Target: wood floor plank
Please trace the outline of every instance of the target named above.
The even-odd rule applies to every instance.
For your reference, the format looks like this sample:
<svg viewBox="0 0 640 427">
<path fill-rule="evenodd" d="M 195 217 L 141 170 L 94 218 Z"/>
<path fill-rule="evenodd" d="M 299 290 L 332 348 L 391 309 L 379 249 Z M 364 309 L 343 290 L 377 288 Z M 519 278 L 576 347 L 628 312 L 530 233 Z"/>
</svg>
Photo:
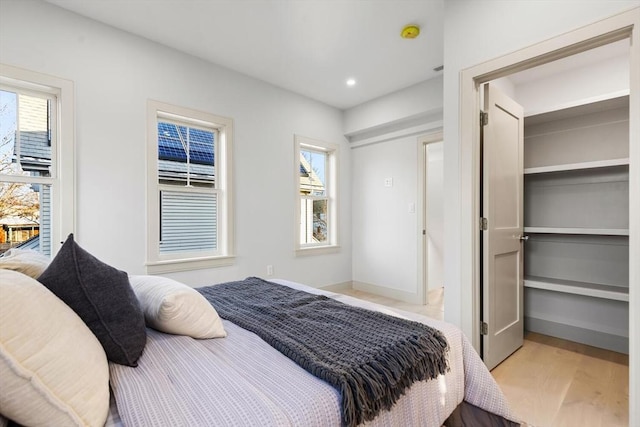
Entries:
<svg viewBox="0 0 640 427">
<path fill-rule="evenodd" d="M 524 346 L 492 371 L 493 376 L 500 385 L 516 414 L 522 419 L 533 425 L 540 426 L 551 425 L 556 412 L 558 411 L 571 384 L 577 368 L 576 363 L 580 356 L 565 350 L 555 348 L 540 342 L 525 340 Z"/>
<path fill-rule="evenodd" d="M 629 404 L 629 378 L 628 355 L 622 355 L 626 357 L 626 364 L 613 362 L 612 369 L 612 375 L 608 390 L 605 394 L 606 403 L 602 421 L 602 426 L 629 426 L 629 414 L 628 410 Z"/>
</svg>

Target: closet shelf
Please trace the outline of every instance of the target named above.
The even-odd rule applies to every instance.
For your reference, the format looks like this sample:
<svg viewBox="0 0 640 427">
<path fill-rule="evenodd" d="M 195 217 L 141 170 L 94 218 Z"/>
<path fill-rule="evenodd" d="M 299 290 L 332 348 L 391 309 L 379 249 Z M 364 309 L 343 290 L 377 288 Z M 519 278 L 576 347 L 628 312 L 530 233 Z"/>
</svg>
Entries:
<svg viewBox="0 0 640 427">
<path fill-rule="evenodd" d="M 573 294 L 620 301 L 629 301 L 628 288 L 623 287 L 565 280 L 531 276 L 525 276 L 524 283 L 524 287 Z"/>
<path fill-rule="evenodd" d="M 524 168 L 524 174 L 535 174 L 557 172 L 580 170 L 619 166 L 629 165 L 629 158 L 622 158 L 618 159 L 614 159 L 565 164 L 536 167 Z"/>
<path fill-rule="evenodd" d="M 629 98 L 630 90 L 624 89 L 622 90 L 598 96 L 581 99 L 561 104 L 546 107 L 531 111 L 525 111 L 525 124 L 530 125 L 574 117 L 623 107 L 629 105 Z"/>
<path fill-rule="evenodd" d="M 629 235 L 629 229 L 607 228 L 580 228 L 558 227 L 530 227 L 524 226 L 524 233 L 558 234 L 567 234 L 590 235 L 602 235 L 625 236 Z"/>
</svg>

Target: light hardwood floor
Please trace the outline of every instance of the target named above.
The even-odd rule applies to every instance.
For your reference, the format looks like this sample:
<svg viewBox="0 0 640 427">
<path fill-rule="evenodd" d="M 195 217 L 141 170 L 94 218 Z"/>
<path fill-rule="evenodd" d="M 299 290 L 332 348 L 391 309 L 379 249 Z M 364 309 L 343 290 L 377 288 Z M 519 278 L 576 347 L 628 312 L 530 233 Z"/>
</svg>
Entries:
<svg viewBox="0 0 640 427">
<path fill-rule="evenodd" d="M 600 427 L 629 426 L 628 409 L 629 375 L 628 356 L 564 340 L 528 332 L 522 347 L 491 372 L 502 389 L 514 412 L 531 427 Z M 429 295 L 430 305 L 424 306 L 411 304 L 357 290 L 349 289 L 338 292 L 390 307 L 418 313 L 441 320 L 443 316 L 442 291 L 431 291 Z"/>
</svg>

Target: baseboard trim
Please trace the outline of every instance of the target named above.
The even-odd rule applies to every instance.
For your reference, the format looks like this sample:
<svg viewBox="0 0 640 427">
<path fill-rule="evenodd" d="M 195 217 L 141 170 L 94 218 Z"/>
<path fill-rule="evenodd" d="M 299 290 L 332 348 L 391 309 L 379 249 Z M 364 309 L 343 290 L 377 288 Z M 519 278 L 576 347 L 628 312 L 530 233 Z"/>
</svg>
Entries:
<svg viewBox="0 0 640 427">
<path fill-rule="evenodd" d="M 592 330 L 533 317 L 525 317 L 525 330 L 572 341 L 625 354 L 629 354 L 629 342 L 628 337 L 621 336 L 599 331 Z"/>
<path fill-rule="evenodd" d="M 345 282 L 324 286 L 323 286 L 319 288 L 326 291 L 335 292 L 339 292 L 353 289 L 351 280 L 347 282 Z"/>
<path fill-rule="evenodd" d="M 419 297 L 416 293 L 412 293 L 400 290 L 388 288 L 367 283 L 363 282 L 353 281 L 352 284 L 353 289 L 354 289 L 397 300 L 413 304 L 419 304 Z"/>
</svg>

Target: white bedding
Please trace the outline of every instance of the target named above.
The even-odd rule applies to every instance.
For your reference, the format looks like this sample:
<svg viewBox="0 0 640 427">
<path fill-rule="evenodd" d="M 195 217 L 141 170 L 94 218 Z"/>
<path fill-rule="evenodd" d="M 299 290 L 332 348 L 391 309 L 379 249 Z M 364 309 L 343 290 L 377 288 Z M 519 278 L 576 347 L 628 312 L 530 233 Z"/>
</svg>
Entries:
<svg viewBox="0 0 640 427">
<path fill-rule="evenodd" d="M 124 426 L 193 425 L 240 426 L 341 426 L 339 396 L 334 388 L 307 372 L 252 333 L 225 320 L 224 326 L 228 333 L 225 339 L 197 340 L 182 336 L 169 335 L 149 330 L 147 346 L 136 368 L 110 364 L 112 388 L 120 417 Z M 450 324 L 410 313 L 400 312 L 380 305 L 282 280 L 273 280 L 278 283 L 315 294 L 323 294 L 345 303 L 419 321 L 441 330 L 449 342 L 449 372 L 435 380 L 415 383 L 390 411 L 383 412 L 366 426 L 439 426 L 463 399 L 490 412 L 515 420 L 502 393 L 486 368 L 459 329 Z"/>
</svg>

